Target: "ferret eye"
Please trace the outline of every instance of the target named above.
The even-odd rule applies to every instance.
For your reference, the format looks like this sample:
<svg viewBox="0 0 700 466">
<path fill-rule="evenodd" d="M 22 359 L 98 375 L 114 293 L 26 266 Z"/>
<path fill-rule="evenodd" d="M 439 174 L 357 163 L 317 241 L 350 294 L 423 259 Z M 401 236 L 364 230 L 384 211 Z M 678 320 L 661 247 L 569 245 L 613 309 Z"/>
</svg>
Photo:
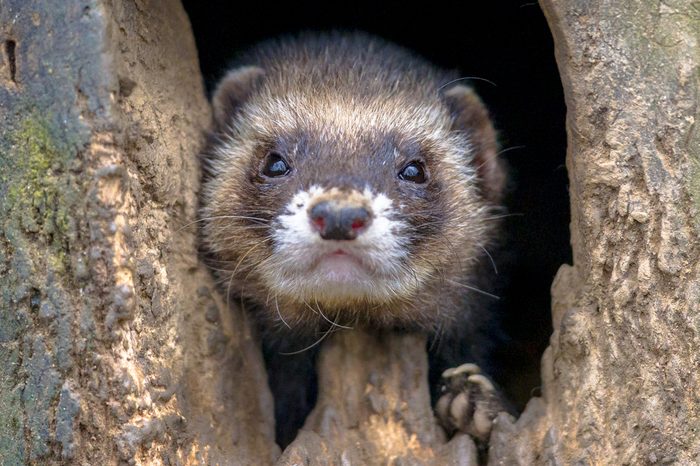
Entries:
<svg viewBox="0 0 700 466">
<path fill-rule="evenodd" d="M 426 179 L 426 174 L 423 165 L 419 162 L 414 161 L 405 166 L 399 173 L 398 176 L 402 181 L 409 181 L 415 183 L 425 183 Z"/>
<path fill-rule="evenodd" d="M 287 175 L 291 170 L 289 166 L 279 153 L 275 152 L 269 152 L 267 155 L 264 167 L 262 171 L 263 174 L 268 177 L 279 177 Z"/>
</svg>

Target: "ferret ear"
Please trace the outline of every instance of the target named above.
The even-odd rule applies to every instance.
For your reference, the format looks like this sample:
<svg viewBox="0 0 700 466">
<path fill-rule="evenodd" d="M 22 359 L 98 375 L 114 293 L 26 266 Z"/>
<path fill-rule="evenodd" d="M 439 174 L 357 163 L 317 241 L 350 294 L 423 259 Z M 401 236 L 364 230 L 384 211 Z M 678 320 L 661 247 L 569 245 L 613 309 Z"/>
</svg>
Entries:
<svg viewBox="0 0 700 466">
<path fill-rule="evenodd" d="M 495 132 L 488 112 L 481 100 L 471 88 L 461 85 L 457 85 L 444 92 L 444 98 L 453 115 L 454 128 L 467 133 L 474 152 L 474 161 L 481 184 L 482 191 L 486 199 L 493 204 L 499 204 L 502 199 L 506 180 L 505 169 L 503 163 L 498 157 L 498 146 Z"/>
<path fill-rule="evenodd" d="M 264 74 L 264 70 L 256 66 L 246 66 L 230 70 L 219 83 L 213 95 L 212 100 L 215 128 L 220 131 L 225 129 L 230 123 L 232 118 L 240 107 L 250 96 L 260 83 Z"/>
</svg>

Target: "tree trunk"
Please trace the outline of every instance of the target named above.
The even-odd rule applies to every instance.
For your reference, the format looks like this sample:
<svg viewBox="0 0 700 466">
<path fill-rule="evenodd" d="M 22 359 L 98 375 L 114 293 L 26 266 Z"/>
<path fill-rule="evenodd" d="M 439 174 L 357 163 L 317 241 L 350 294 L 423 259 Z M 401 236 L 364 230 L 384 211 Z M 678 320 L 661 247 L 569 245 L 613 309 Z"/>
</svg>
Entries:
<svg viewBox="0 0 700 466">
<path fill-rule="evenodd" d="M 210 118 L 188 20 L 178 0 L 49 1 L 1 0 L 0 9 L 1 68 L 0 213 L 0 464 L 165 464 L 269 464 L 280 454 L 273 441 L 272 406 L 259 351 L 240 312 L 217 299 L 210 276 L 197 261 L 194 225 L 198 179 L 197 153 Z"/>
<path fill-rule="evenodd" d="M 448 442 L 430 411 L 424 341 L 416 335 L 369 335 L 358 332 L 341 332 L 324 344 L 319 360 L 320 400 L 298 439 L 282 454 L 274 443 L 271 398 L 258 345 L 243 311 L 221 299 L 210 277 L 197 259 L 195 213 L 199 175 L 196 157 L 210 119 L 189 24 L 178 0 L 0 0 L 0 465 L 10 464 L 319 464 L 475 464 L 474 442 L 461 434 Z M 568 106 L 568 167 L 571 181 L 573 266 L 563 266 L 552 285 L 554 334 L 543 360 L 543 397 L 533 399 L 517 422 L 501 415 L 491 438 L 490 464 L 700 464 L 700 244 L 700 137 L 697 124 L 700 81 L 700 18 L 696 4 L 680 1 L 542 0 L 552 30 Z"/>
<path fill-rule="evenodd" d="M 698 208 L 700 204 L 700 146 L 698 94 L 700 87 L 700 17 L 697 3 L 680 1 L 546 0 L 540 1 L 552 31 L 568 109 L 567 122 L 568 143 L 567 166 L 569 172 L 572 216 L 571 229 L 574 266 L 562 266 L 552 286 L 554 335 L 543 359 L 543 399 L 533 400 L 515 425 L 502 421 L 492 437 L 492 464 L 700 464 L 700 261 Z"/>
</svg>

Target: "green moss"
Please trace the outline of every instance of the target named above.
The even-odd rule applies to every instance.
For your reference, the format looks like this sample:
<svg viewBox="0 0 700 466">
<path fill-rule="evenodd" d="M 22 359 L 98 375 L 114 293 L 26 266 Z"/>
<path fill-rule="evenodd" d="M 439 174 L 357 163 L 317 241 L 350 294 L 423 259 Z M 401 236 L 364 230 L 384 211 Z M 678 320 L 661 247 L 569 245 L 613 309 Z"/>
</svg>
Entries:
<svg viewBox="0 0 700 466">
<path fill-rule="evenodd" d="M 10 184 L 6 201 L 16 207 L 25 206 L 41 207 L 44 200 L 55 195 L 55 180 L 51 172 L 52 164 L 60 159 L 51 138 L 47 122 L 29 117 L 20 123 L 18 130 L 11 135 L 11 139 L 14 150 L 11 156 L 13 160 L 9 162 L 16 170 L 12 177 L 7 180 Z M 6 172 L 6 176 L 11 174 Z"/>
<path fill-rule="evenodd" d="M 49 117 L 30 113 L 9 134 L 11 149 L 0 165 L 0 177 L 7 188 L 5 197 L 2 201 L 4 212 L 11 212 L 12 223 L 26 232 L 41 236 L 48 251 L 47 257 L 51 265 L 58 271 L 64 270 L 68 263 L 65 252 L 65 242 L 70 225 L 69 187 L 65 182 L 65 168 L 71 156 L 69 152 L 60 148 L 53 134 Z"/>
</svg>

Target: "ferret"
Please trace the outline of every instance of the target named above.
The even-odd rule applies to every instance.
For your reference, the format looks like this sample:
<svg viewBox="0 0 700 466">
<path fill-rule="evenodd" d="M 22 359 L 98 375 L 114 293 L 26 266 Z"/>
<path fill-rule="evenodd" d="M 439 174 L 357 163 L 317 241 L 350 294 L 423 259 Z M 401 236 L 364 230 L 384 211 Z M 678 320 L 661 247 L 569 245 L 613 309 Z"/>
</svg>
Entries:
<svg viewBox="0 0 700 466">
<path fill-rule="evenodd" d="M 483 307 L 489 250 L 498 234 L 497 219 L 506 178 L 492 122 L 479 97 L 452 72 L 442 70 L 401 47 L 362 33 L 307 34 L 264 42 L 243 55 L 218 83 L 212 97 L 214 130 L 203 156 L 203 180 L 200 203 L 201 245 L 205 257 L 219 279 L 224 294 L 241 301 L 255 318 L 262 335 L 271 388 L 276 401 L 277 438 L 282 447 L 290 442 L 314 403 L 313 353 L 326 335 L 338 329 L 360 328 L 384 331 L 420 331 L 438 337 L 457 335 L 460 351 L 477 360 L 489 343 L 480 333 L 488 311 Z M 449 393 L 437 401 L 437 412 L 448 429 L 461 429 L 484 441 L 496 411 L 493 385 L 472 363 L 447 371 Z M 466 396 L 465 415 L 455 414 L 454 402 L 464 404 Z M 444 362 L 451 358 L 438 353 L 432 360 Z M 453 344 L 442 353 L 455 352 Z"/>
</svg>

